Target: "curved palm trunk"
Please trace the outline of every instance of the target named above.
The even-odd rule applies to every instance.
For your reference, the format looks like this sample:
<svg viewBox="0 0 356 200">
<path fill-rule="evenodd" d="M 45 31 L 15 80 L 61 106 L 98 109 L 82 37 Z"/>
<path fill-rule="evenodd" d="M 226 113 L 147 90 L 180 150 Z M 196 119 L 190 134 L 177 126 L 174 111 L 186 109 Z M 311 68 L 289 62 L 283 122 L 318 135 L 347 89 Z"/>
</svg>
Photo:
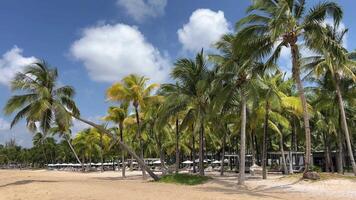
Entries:
<svg viewBox="0 0 356 200">
<path fill-rule="evenodd" d="M 341 92 L 339 85 L 339 80 L 337 76 L 336 79 L 335 86 L 338 99 L 339 108 L 341 116 L 341 125 L 344 132 L 347 146 L 348 150 L 349 157 L 352 165 L 354 175 L 356 176 L 356 166 L 354 157 L 351 144 L 349 131 L 348 128 L 347 124 L 345 111 L 344 107 L 343 100 Z"/>
<path fill-rule="evenodd" d="M 176 122 L 176 169 L 175 173 L 178 173 L 179 171 L 179 165 L 180 161 L 179 160 L 180 153 L 179 152 L 179 122 L 177 117 Z"/>
<path fill-rule="evenodd" d="M 125 154 L 124 148 L 121 147 L 121 154 L 122 170 L 122 177 L 125 178 L 126 178 L 125 172 L 126 172 Z M 124 142 L 123 137 L 123 126 L 121 121 L 119 124 L 120 137 L 120 141 L 123 143 Z M 118 161 L 118 165 L 119 167 L 119 163 Z"/>
<path fill-rule="evenodd" d="M 267 178 L 267 171 L 266 167 L 267 157 L 267 133 L 268 129 L 269 111 L 269 101 L 266 101 L 265 114 L 264 128 L 263 135 L 262 155 L 262 178 L 265 179 Z"/>
<path fill-rule="evenodd" d="M 143 142 L 141 136 L 140 121 L 139 117 L 138 106 L 134 106 L 135 108 L 136 117 L 137 125 L 137 134 L 139 138 L 139 140 L 141 152 L 140 156 L 143 161 L 144 161 L 144 155 Z M 142 175 L 145 180 L 146 178 L 146 173 L 144 169 L 142 167 Z"/>
<path fill-rule="evenodd" d="M 84 169 L 84 165 L 83 164 L 80 160 L 74 148 L 68 138 L 65 138 L 65 139 L 69 146 L 76 158 L 79 164 L 81 165 L 82 169 Z"/>
<path fill-rule="evenodd" d="M 246 140 L 246 100 L 244 95 L 241 95 L 241 105 L 242 103 L 241 110 L 241 122 L 240 149 L 240 155 L 239 172 L 238 183 L 239 185 L 243 185 L 245 181 L 245 164 Z"/>
<path fill-rule="evenodd" d="M 300 74 L 299 51 L 298 46 L 295 42 L 296 42 L 296 38 L 294 43 L 291 44 L 292 65 L 293 77 L 296 83 L 300 99 L 302 104 L 303 110 L 303 115 L 305 134 L 305 139 L 306 137 L 305 146 L 306 144 L 305 151 L 305 165 L 304 174 L 309 171 L 310 166 L 311 162 L 311 137 L 309 121 L 309 115 L 307 109 L 307 103 L 306 98 L 304 94 L 304 90 L 300 75 Z"/>
<path fill-rule="evenodd" d="M 134 158 L 136 159 L 141 168 L 147 172 L 155 181 L 158 181 L 159 179 L 157 175 L 153 173 L 153 172 L 145 163 L 133 150 L 124 143 L 120 141 L 118 141 L 119 145 L 126 151 Z M 111 135 L 111 133 L 107 130 L 101 126 L 89 121 L 83 119 L 77 116 L 72 116 L 81 121 L 99 130 L 108 135 Z"/>
</svg>

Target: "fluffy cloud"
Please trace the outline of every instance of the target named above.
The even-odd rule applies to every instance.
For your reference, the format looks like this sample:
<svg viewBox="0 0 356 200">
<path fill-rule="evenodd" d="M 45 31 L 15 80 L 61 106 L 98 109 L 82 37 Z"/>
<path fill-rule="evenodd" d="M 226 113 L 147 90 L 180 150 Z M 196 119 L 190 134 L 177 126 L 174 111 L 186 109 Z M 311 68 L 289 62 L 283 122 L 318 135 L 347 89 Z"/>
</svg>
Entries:
<svg viewBox="0 0 356 200">
<path fill-rule="evenodd" d="M 147 41 L 141 32 L 135 27 L 123 24 L 117 24 L 115 25 L 105 25 L 92 27 L 85 29 L 80 39 L 75 41 L 71 48 L 71 54 L 77 59 L 83 62 L 86 68 L 89 72 L 90 78 L 96 81 L 107 82 L 117 81 L 126 76 L 133 73 L 148 76 L 152 81 L 161 82 L 167 78 L 168 72 L 169 62 L 166 57 L 161 55 L 159 51 L 151 44 Z"/>
<path fill-rule="evenodd" d="M 152 18 L 160 16 L 164 14 L 164 10 L 167 4 L 167 0 L 117 0 L 117 5 L 121 7 L 126 8 L 125 9 L 129 16 L 133 17 L 133 19 L 139 22 L 143 22 L 144 20 L 148 18 Z"/>
<path fill-rule="evenodd" d="M 23 50 L 15 46 L 4 54 L 2 56 L 0 59 L 0 84 L 9 85 L 9 84 L 11 80 L 17 72 L 21 71 L 24 67 L 25 66 L 30 64 L 36 61 L 36 57 L 24 57 L 22 54 Z"/>
<path fill-rule="evenodd" d="M 178 37 L 180 42 L 183 46 L 183 49 L 192 52 L 198 51 L 202 48 L 207 49 L 211 48 L 212 44 L 218 41 L 221 37 L 225 33 L 229 32 L 229 24 L 224 16 L 224 12 L 221 11 L 215 12 L 209 9 L 199 9 L 194 11 L 190 17 L 188 24 L 184 24 L 182 28 L 178 30 Z"/>
</svg>

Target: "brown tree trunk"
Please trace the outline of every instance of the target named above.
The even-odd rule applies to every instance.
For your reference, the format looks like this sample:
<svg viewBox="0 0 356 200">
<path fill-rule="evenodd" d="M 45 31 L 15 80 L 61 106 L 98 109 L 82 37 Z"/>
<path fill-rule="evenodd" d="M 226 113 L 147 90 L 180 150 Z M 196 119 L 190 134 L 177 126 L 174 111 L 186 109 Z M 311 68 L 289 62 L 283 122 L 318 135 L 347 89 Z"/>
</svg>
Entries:
<svg viewBox="0 0 356 200">
<path fill-rule="evenodd" d="M 199 175 L 204 176 L 204 125 L 202 120 L 200 124 L 199 137 Z"/>
<path fill-rule="evenodd" d="M 121 146 L 121 154 L 122 170 L 122 177 L 125 178 L 126 178 L 126 174 L 125 176 L 126 170 L 125 155 L 124 147 L 123 149 Z M 123 136 L 123 126 L 122 122 L 120 122 L 119 127 L 120 131 L 119 129 L 120 133 L 120 140 L 123 144 L 124 141 Z M 119 163 L 118 161 L 118 165 L 119 167 Z"/>
<path fill-rule="evenodd" d="M 119 145 L 133 157 L 136 159 L 141 168 L 147 172 L 155 181 L 158 181 L 159 179 L 157 175 L 153 173 L 153 172 L 145 163 L 141 158 L 124 143 L 120 141 L 118 141 Z M 80 121 L 81 121 L 99 130 L 108 135 L 111 135 L 111 132 L 107 130 L 101 126 L 89 121 L 83 119 L 77 116 L 72 115 L 74 117 Z"/>
<path fill-rule="evenodd" d="M 226 133 L 224 132 L 222 144 L 222 149 L 221 164 L 220 175 L 223 176 L 224 174 L 224 160 L 225 154 L 226 138 Z"/>
<path fill-rule="evenodd" d="M 296 43 L 292 43 L 291 45 L 291 49 L 292 61 L 293 59 L 292 65 L 293 77 L 296 83 L 300 99 L 302 104 L 303 110 L 303 115 L 305 134 L 305 139 L 306 137 L 305 143 L 306 147 L 305 148 L 305 160 L 304 164 L 305 164 L 304 174 L 309 171 L 310 166 L 311 162 L 311 137 L 309 121 L 309 116 L 307 108 L 307 103 L 306 98 L 304 92 L 303 84 L 300 77 L 300 66 L 299 51 L 298 46 Z"/>
<path fill-rule="evenodd" d="M 341 92 L 339 85 L 339 79 L 336 75 L 335 85 L 338 101 L 341 118 L 341 126 L 345 135 L 345 138 L 349 156 L 352 166 L 354 175 L 356 176 L 356 165 L 354 157 L 350 139 L 350 136 L 347 124 L 346 117 L 343 100 Z"/>
<path fill-rule="evenodd" d="M 74 148 L 68 138 L 65 137 L 65 139 L 67 142 L 69 146 L 76 158 L 79 164 L 81 165 L 82 169 L 84 169 L 84 165 L 83 164 L 80 160 Z"/>
<path fill-rule="evenodd" d="M 239 171 L 238 184 L 240 185 L 244 185 L 245 179 L 245 161 L 246 143 L 246 98 L 243 93 L 241 96 L 241 122 L 240 149 L 240 156 Z"/>
<path fill-rule="evenodd" d="M 180 162 L 179 157 L 180 156 L 179 149 L 179 122 L 177 117 L 176 122 L 176 164 L 175 162 L 176 166 L 176 170 L 175 173 L 177 174 L 179 171 L 179 166 Z"/>
<path fill-rule="evenodd" d="M 338 147 L 337 158 L 337 170 L 339 174 L 343 174 L 344 173 L 343 164 L 343 147 L 342 143 L 343 143 L 342 133 L 339 131 L 337 134 L 337 143 Z"/>
<path fill-rule="evenodd" d="M 284 150 L 283 143 L 283 135 L 280 135 L 280 149 L 282 158 L 282 162 L 284 174 L 288 174 L 288 170 L 287 166 L 286 161 Z"/>
<path fill-rule="evenodd" d="M 268 130 L 269 112 L 269 101 L 266 101 L 265 110 L 265 117 L 264 126 L 263 137 L 262 154 L 262 178 L 265 179 L 267 178 L 267 170 L 266 166 L 267 164 L 267 136 Z"/>
<path fill-rule="evenodd" d="M 139 138 L 140 152 L 141 150 L 140 157 L 144 162 L 144 153 L 142 137 L 141 132 L 140 119 L 139 117 L 138 106 L 134 105 L 135 109 L 136 118 L 137 126 L 137 137 Z M 141 166 L 143 179 L 146 179 L 146 173 L 145 171 Z"/>
<path fill-rule="evenodd" d="M 193 169 L 193 173 L 196 173 L 196 161 L 195 163 L 196 158 L 195 143 L 195 137 L 194 133 L 195 134 L 193 130 L 192 137 L 192 155 Z"/>
</svg>

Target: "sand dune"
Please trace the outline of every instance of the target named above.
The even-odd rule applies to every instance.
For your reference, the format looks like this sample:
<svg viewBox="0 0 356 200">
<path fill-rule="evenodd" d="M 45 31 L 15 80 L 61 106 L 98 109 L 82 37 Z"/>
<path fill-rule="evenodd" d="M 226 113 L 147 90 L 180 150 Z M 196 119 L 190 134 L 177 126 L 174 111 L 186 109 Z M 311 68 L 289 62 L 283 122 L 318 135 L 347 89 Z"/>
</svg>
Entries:
<svg viewBox="0 0 356 200">
<path fill-rule="evenodd" d="M 215 176 L 212 180 L 205 184 L 197 186 L 184 186 L 172 184 L 157 183 L 149 181 L 144 181 L 140 176 L 140 172 L 128 172 L 129 176 L 127 179 L 122 179 L 119 172 L 89 173 L 85 173 L 64 172 L 40 170 L 33 171 L 25 170 L 0 170 L 0 200 L 55 200 L 60 199 L 71 200 L 112 200 L 119 199 L 132 200 L 136 199 L 151 200 L 174 200 L 197 199 L 212 200 L 239 199 L 243 200 L 262 199 L 297 199 L 301 200 L 308 199 L 356 199 L 356 182 L 349 180 L 333 180 L 313 182 L 302 181 L 295 179 L 282 179 L 278 176 L 274 176 L 267 180 L 262 180 L 258 178 L 249 179 L 245 187 L 240 187 L 236 186 L 236 176 L 231 176 L 221 177 Z"/>
</svg>

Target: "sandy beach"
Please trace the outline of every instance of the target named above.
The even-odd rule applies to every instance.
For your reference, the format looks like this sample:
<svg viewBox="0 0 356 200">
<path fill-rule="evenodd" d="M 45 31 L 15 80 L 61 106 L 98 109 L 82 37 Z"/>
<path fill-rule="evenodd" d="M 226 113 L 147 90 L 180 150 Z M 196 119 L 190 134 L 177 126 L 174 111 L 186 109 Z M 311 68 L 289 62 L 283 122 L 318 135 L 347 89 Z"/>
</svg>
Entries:
<svg viewBox="0 0 356 200">
<path fill-rule="evenodd" d="M 344 179 L 328 180 L 315 182 L 300 180 L 293 178 L 281 178 L 281 176 L 272 176 L 267 180 L 262 180 L 258 178 L 250 178 L 245 187 L 238 187 L 236 184 L 236 177 L 229 175 L 222 177 L 216 176 L 212 173 L 213 179 L 203 185 L 193 186 L 185 186 L 173 184 L 158 183 L 142 180 L 139 172 L 128 172 L 129 177 L 124 180 L 120 176 L 120 172 L 88 173 L 82 173 L 55 171 L 37 170 L 33 171 L 25 170 L 0 170 L 0 200 L 33 200 L 37 199 L 46 200 L 68 199 L 83 200 L 123 199 L 127 200 L 142 199 L 148 200 L 183 199 L 225 200 L 230 199 L 252 200 L 253 199 L 297 199 L 301 200 L 308 199 L 356 199 L 356 181 Z"/>
</svg>

